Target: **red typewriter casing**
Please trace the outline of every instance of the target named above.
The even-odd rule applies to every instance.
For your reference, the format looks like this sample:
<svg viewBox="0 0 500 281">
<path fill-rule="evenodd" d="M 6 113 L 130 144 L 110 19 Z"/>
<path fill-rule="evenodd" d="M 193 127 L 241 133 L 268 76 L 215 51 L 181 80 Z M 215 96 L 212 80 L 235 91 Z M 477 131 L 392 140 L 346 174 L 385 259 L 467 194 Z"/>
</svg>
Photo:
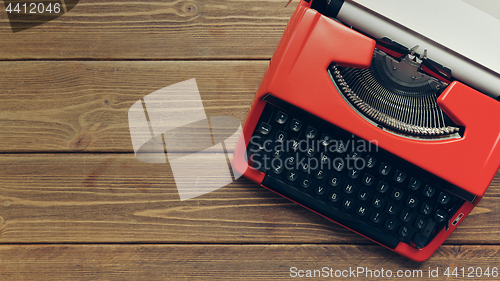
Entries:
<svg viewBox="0 0 500 281">
<path fill-rule="evenodd" d="M 243 136 L 249 136 L 239 140 L 238 147 L 235 151 L 234 167 L 246 177 L 261 185 L 265 175 L 260 171 L 249 168 L 245 158 L 245 149 L 255 128 L 266 103 L 262 99 L 266 94 L 270 94 L 313 114 L 349 132 L 367 140 L 377 140 L 380 147 L 465 190 L 477 197 L 473 204 L 466 202 L 449 221 L 455 220 L 458 215 L 466 216 L 479 202 L 500 166 L 500 122 L 496 122 L 500 108 L 499 102 L 457 81 L 451 83 L 438 99 L 438 104 L 447 115 L 457 124 L 466 127 L 462 137 L 454 139 L 432 140 L 420 141 L 399 136 L 378 128 L 353 111 L 352 107 L 346 103 L 337 90 L 327 72 L 328 67 L 333 61 L 340 66 L 366 68 L 370 66 L 374 50 L 376 44 L 374 40 L 324 16 L 309 8 L 310 4 L 302 0 L 290 20 L 277 48 L 254 99 L 243 129 Z M 425 248 L 417 249 L 402 243 L 392 250 L 415 261 L 423 261 L 430 257 L 463 220 L 463 218 L 455 225 L 450 225 L 448 230 L 443 229 Z"/>
</svg>

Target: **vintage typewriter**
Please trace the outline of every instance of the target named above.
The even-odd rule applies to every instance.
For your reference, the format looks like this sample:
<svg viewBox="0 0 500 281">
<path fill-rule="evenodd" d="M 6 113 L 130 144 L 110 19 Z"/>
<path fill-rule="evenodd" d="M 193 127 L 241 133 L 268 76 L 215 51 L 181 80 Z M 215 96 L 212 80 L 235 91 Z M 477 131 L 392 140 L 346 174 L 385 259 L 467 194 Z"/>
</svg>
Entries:
<svg viewBox="0 0 500 281">
<path fill-rule="evenodd" d="M 497 72 L 421 34 L 387 18 L 372 7 L 381 1 L 302 0 L 289 22 L 253 102 L 235 153 L 234 166 L 251 180 L 337 223 L 413 260 L 422 261 L 430 257 L 479 202 L 500 166 L 499 77 Z"/>
</svg>

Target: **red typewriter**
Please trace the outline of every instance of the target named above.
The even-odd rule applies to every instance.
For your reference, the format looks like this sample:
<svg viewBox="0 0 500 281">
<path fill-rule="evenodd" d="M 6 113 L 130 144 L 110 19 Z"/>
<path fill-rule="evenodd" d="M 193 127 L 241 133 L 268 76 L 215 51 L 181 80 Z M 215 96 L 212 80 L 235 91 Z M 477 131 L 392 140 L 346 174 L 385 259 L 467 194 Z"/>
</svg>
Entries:
<svg viewBox="0 0 500 281">
<path fill-rule="evenodd" d="M 349 17 L 358 19 L 356 11 L 367 17 L 383 17 L 353 1 L 302 0 L 299 4 L 288 25 L 273 57 L 253 102 L 234 156 L 233 166 L 251 180 L 389 249 L 416 261 L 423 261 L 431 256 L 479 202 L 500 166 L 500 131 L 498 94 L 492 92 L 450 65 L 465 63 L 476 68 L 464 72 L 478 71 L 498 82 L 498 73 L 469 62 L 464 57 L 452 52 L 459 62 L 449 60 L 445 54 L 432 56 L 444 48 L 410 32 L 415 39 L 397 39 L 400 25 L 389 22 L 393 27 L 385 27 L 378 33 L 348 24 Z M 350 11 L 352 15 L 342 15 Z"/>
</svg>

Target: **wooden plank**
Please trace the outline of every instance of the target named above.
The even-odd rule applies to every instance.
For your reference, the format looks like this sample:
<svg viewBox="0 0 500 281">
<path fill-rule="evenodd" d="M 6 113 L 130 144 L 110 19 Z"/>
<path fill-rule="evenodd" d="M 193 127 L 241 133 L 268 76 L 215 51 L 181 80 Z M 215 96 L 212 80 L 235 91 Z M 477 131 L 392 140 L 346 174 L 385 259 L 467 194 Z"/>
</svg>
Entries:
<svg viewBox="0 0 500 281">
<path fill-rule="evenodd" d="M 407 279 L 424 280 L 444 280 L 446 268 L 451 268 L 450 275 L 456 267 L 459 277 L 449 277 L 476 280 L 498 280 L 498 265 L 500 261 L 500 245 L 462 246 L 443 246 L 427 261 L 423 263 L 413 262 L 381 247 L 362 245 L 5 245 L 0 247 L 0 275 L 3 280 L 167 280 L 189 279 L 216 280 L 228 279 L 235 280 L 258 280 L 297 279 L 297 274 L 314 274 L 314 270 L 318 270 L 316 277 L 329 278 L 342 278 L 342 274 L 350 279 L 384 280 L 396 278 L 401 275 Z M 464 267 L 464 277 L 462 277 L 462 267 Z M 489 276 L 484 275 L 487 268 Z M 483 274 L 479 276 L 479 268 Z M 319 275 L 323 270 L 325 275 Z"/>
<path fill-rule="evenodd" d="M 286 25 L 298 2 L 293 3 L 285 9 L 286 1 L 266 0 L 255 1 L 235 0 L 214 0 L 202 1 L 186 0 L 180 1 L 148 0 L 140 1 L 80 0 L 78 5 L 62 16 L 39 26 L 19 32 L 13 33 L 7 15 L 2 4 L 0 18 L 0 60 L 51 59 L 180 59 L 270 59 L 284 30 Z"/>
<path fill-rule="evenodd" d="M 33 154 L 20 155 L 0 155 L 0 243 L 126 243 L 130 242 L 199 243 L 372 243 L 367 240 L 340 227 L 242 178 L 227 186 L 197 198 L 180 202 L 169 164 L 148 164 L 137 161 L 132 154 Z M 500 172 L 479 205 L 446 242 L 453 244 L 500 244 L 500 206 L 498 202 L 500 195 Z"/>
<path fill-rule="evenodd" d="M 96 152 L 133 152 L 128 121 L 128 110 L 136 101 L 157 90 L 188 79 L 196 78 L 207 116 L 233 116 L 243 123 L 253 98 L 267 66 L 268 61 L 221 61 L 129 62 L 30 62 L 0 62 L 0 141 L 0 152 L 83 151 Z"/>
</svg>

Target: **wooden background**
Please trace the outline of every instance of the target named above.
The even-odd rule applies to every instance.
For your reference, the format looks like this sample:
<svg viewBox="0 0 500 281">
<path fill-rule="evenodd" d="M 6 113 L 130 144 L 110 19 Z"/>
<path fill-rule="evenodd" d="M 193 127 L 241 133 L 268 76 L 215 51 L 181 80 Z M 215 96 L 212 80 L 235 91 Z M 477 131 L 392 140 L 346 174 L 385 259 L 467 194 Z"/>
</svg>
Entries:
<svg viewBox="0 0 500 281">
<path fill-rule="evenodd" d="M 43 25 L 13 34 L 4 7 L 0 4 L 0 140 L 0 280 L 161 280 L 202 278 L 263 280 L 289 278 L 291 266 L 306 270 L 327 267 L 343 270 L 360 267 L 376 270 L 422 270 L 427 278 L 429 269 L 439 268 L 441 278 L 446 267 L 500 267 L 500 173 L 496 176 L 481 203 L 432 258 L 423 263 L 412 262 L 295 205 L 244 179 L 196 199 L 180 202 L 169 165 L 141 163 L 134 158 L 128 126 L 127 112 L 134 102 L 155 90 L 192 78 L 196 78 L 207 114 L 233 116 L 244 122 L 252 99 L 282 33 L 298 1 L 285 8 L 285 0 L 132 1 L 120 0 L 83 0 L 66 15 Z"/>
</svg>

